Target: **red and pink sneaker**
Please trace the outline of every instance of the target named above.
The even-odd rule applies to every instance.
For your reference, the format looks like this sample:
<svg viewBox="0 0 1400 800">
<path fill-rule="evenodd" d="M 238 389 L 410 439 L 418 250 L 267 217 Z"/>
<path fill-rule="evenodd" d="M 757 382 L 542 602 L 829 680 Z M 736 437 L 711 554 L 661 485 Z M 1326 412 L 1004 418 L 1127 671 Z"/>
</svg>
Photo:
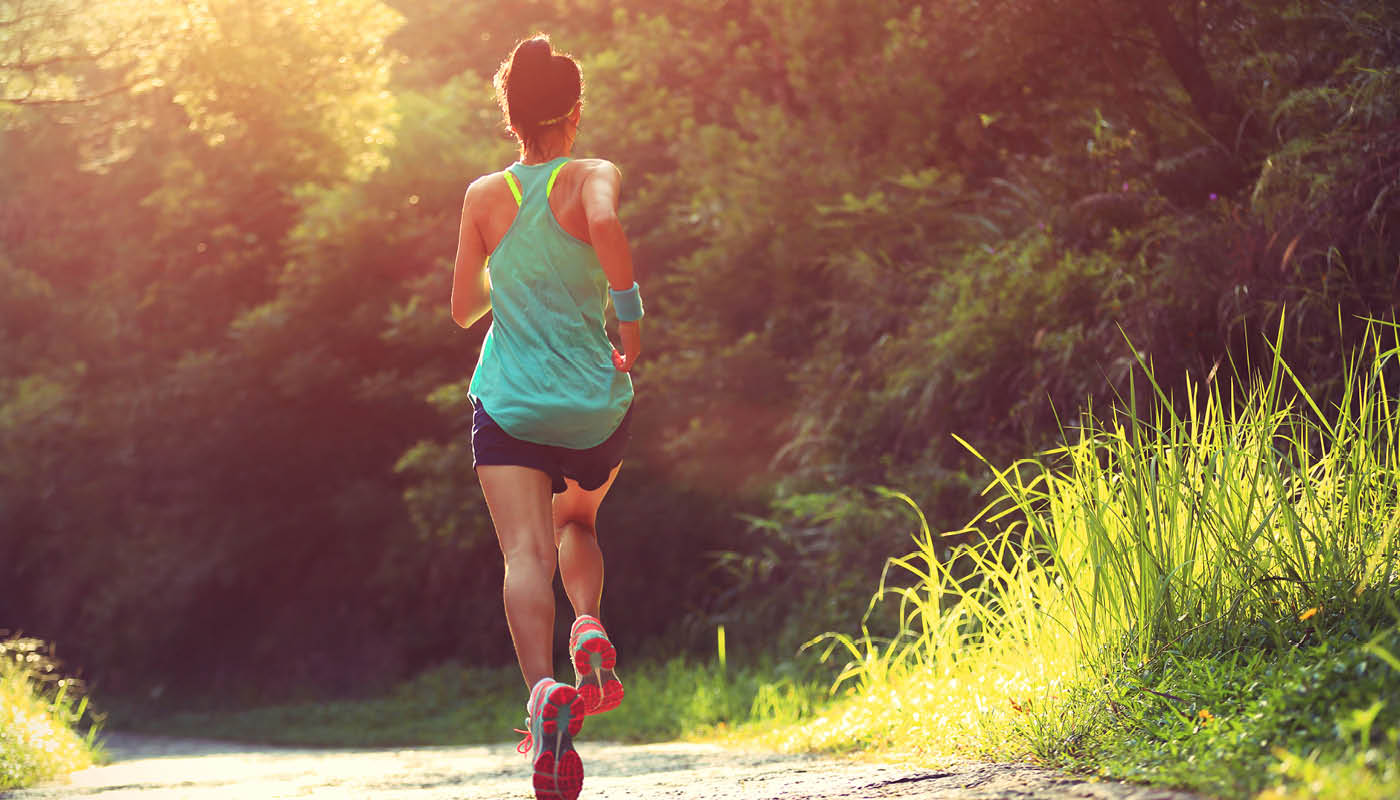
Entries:
<svg viewBox="0 0 1400 800">
<path fill-rule="evenodd" d="M 582 788 L 583 772 L 581 761 L 572 744 L 572 739 L 580 730 L 585 714 L 581 698 L 574 688 L 549 678 L 537 682 L 527 705 L 527 730 L 516 730 L 526 736 L 517 749 L 523 754 L 528 753 L 534 769 L 533 783 L 536 800 L 577 800 Z"/>
<path fill-rule="evenodd" d="M 576 687 L 587 715 L 602 713 L 616 708 L 623 700 L 624 690 L 614 670 L 616 665 L 616 651 L 600 622 L 594 616 L 582 615 L 575 620 L 570 633 L 570 652 L 576 675 Z"/>
</svg>

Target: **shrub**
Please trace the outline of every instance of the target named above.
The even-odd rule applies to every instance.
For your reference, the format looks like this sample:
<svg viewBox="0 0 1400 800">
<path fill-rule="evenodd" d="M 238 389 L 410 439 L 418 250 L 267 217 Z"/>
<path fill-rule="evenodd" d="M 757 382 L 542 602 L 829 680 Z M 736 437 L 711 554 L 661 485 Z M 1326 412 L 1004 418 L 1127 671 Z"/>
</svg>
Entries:
<svg viewBox="0 0 1400 800">
<path fill-rule="evenodd" d="M 79 681 L 59 674 L 57 665 L 42 642 L 27 638 L 0 639 L 0 789 L 15 788 L 55 778 L 92 764 L 94 750 L 94 740 L 100 726 L 91 715 Z M 80 735 L 77 729 L 86 723 L 86 734 Z"/>
</svg>

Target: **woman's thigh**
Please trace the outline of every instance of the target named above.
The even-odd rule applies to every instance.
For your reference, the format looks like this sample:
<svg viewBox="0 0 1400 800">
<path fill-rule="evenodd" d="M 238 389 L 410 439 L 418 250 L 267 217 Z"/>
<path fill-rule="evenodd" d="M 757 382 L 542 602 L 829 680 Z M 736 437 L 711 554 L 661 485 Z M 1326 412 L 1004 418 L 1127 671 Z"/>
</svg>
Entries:
<svg viewBox="0 0 1400 800">
<path fill-rule="evenodd" d="M 597 511 L 617 476 L 621 465 L 615 466 L 602 486 L 592 490 L 583 489 L 574 479 L 565 478 L 566 488 L 564 492 L 554 495 L 552 513 L 555 533 L 567 523 L 572 522 L 579 524 L 591 531 L 595 528 Z"/>
<path fill-rule="evenodd" d="M 519 466 L 495 465 L 481 465 L 476 470 L 502 551 L 506 558 L 525 553 L 541 558 L 553 552 L 553 524 L 550 498 L 552 489 L 550 476 L 540 470 Z"/>
</svg>

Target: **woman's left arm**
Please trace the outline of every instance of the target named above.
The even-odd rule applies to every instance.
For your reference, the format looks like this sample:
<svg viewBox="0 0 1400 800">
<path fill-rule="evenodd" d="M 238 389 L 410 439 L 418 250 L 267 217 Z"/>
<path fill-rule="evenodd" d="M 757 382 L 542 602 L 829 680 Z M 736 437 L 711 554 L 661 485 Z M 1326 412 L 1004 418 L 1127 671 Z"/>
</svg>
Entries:
<svg viewBox="0 0 1400 800">
<path fill-rule="evenodd" d="M 463 328 L 469 327 L 485 315 L 491 306 L 489 273 L 486 268 L 487 256 L 485 245 L 472 217 L 471 206 L 474 194 L 480 195 L 481 178 L 471 184 L 465 194 L 461 218 L 451 297 L 451 314 L 454 321 Z"/>
<path fill-rule="evenodd" d="M 629 244 L 617 214 L 620 190 L 620 172 L 611 162 L 599 161 L 585 178 L 581 188 L 581 200 L 587 223 L 591 243 L 612 289 L 621 292 L 634 287 L 634 273 Z M 640 319 L 628 322 L 619 322 L 618 329 L 623 351 L 614 353 L 614 366 L 620 371 L 629 372 L 642 352 L 641 323 Z"/>
</svg>

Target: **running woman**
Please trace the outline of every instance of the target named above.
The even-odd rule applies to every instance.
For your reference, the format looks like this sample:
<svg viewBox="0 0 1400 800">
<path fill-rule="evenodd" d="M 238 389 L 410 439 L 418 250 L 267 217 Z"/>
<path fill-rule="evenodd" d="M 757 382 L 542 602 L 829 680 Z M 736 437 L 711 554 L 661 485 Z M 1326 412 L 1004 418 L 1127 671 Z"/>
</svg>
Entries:
<svg viewBox="0 0 1400 800">
<path fill-rule="evenodd" d="M 538 800 L 576 800 L 582 787 L 583 769 L 572 742 L 586 715 L 614 709 L 624 694 L 614 670 L 617 655 L 599 619 L 604 569 L 596 532 L 596 512 L 616 477 L 628 438 L 633 389 L 629 373 L 641 352 L 642 305 L 626 238 L 617 215 L 621 173 L 608 160 L 570 159 L 582 112 L 580 66 L 542 35 L 520 42 L 495 75 L 497 98 L 521 149 L 517 163 L 474 180 L 465 191 L 451 300 L 452 319 L 465 329 L 490 310 L 494 313 L 469 388 L 474 410 L 472 437 L 474 463 L 505 561 L 504 607 L 528 694 L 522 752 L 530 755 Z M 576 617 L 568 642 L 576 684 L 560 683 L 553 678 L 554 574 L 557 566 Z M 618 319 L 622 350 L 615 350 L 606 334 L 604 311 L 610 298 Z"/>
</svg>

